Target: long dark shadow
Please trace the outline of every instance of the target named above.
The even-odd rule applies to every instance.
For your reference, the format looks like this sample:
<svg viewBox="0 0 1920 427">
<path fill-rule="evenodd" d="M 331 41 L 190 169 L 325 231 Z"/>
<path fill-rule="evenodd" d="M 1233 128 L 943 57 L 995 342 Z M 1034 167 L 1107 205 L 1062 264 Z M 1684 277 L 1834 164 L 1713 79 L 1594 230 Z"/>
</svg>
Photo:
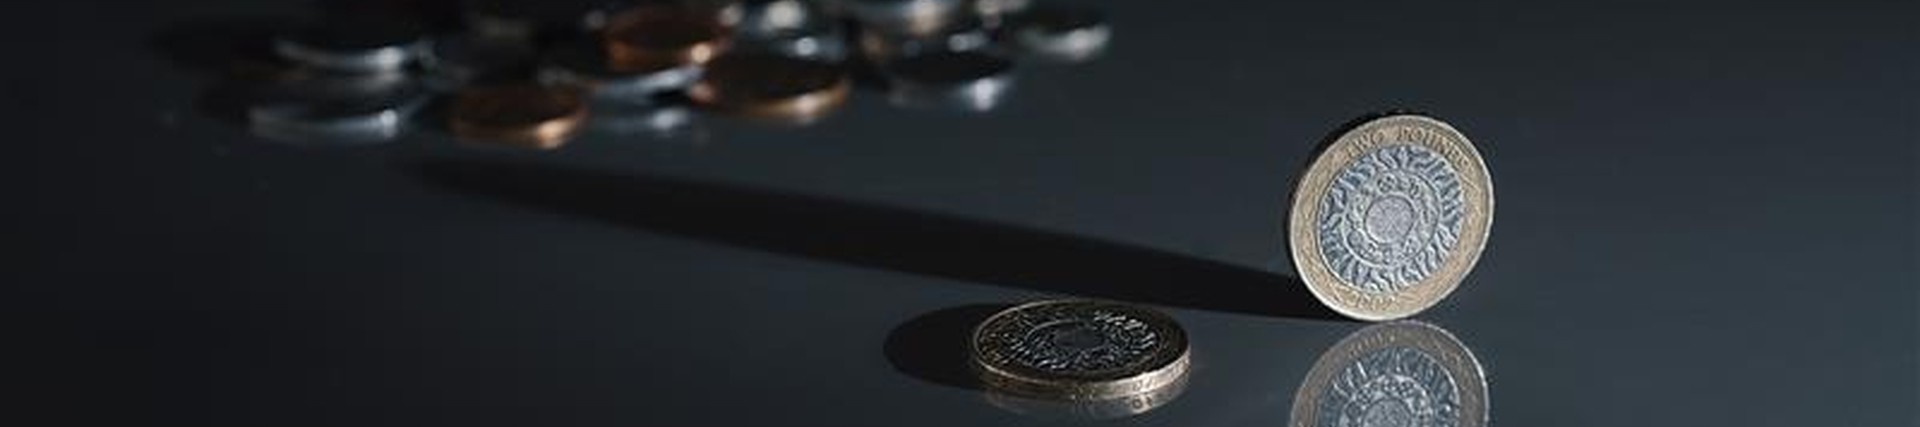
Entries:
<svg viewBox="0 0 1920 427">
<path fill-rule="evenodd" d="M 524 162 L 437 159 L 407 164 L 419 179 L 454 192 L 592 218 L 616 224 L 755 249 L 835 262 L 1083 297 L 1258 315 L 1334 320 L 1342 318 L 1320 305 L 1297 279 L 1265 271 L 1179 254 L 1017 226 L 836 199 L 630 173 L 603 172 Z"/>
</svg>

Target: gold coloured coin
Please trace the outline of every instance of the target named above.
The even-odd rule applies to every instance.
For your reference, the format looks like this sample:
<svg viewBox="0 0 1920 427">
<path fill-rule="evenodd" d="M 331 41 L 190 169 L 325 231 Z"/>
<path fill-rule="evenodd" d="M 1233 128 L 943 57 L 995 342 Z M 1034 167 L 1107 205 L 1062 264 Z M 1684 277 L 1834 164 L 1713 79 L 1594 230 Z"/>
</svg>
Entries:
<svg viewBox="0 0 1920 427">
<path fill-rule="evenodd" d="M 463 140 L 500 143 L 538 149 L 556 149 L 575 133 L 587 116 L 588 110 L 582 96 L 577 89 L 523 85 L 508 86 L 475 88 L 462 92 L 454 102 L 450 112 L 450 131 Z"/>
<path fill-rule="evenodd" d="M 1477 263 L 1490 229 L 1494 205 L 1491 181 L 1485 164 L 1474 145 L 1452 126 L 1428 116 L 1397 113 L 1361 121 L 1337 133 L 1321 150 L 1299 181 L 1293 195 L 1287 226 L 1292 258 L 1302 280 L 1317 299 L 1343 315 L 1369 321 L 1396 319 L 1419 313 L 1450 295 Z"/>
</svg>

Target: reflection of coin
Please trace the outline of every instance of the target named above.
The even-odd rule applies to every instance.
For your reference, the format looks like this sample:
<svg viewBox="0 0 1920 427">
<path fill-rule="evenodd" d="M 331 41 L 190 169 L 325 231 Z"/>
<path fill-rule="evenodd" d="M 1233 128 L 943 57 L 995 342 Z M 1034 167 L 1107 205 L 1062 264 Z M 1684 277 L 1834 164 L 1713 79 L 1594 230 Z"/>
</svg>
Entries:
<svg viewBox="0 0 1920 427">
<path fill-rule="evenodd" d="M 454 134 L 462 139 L 504 143 L 542 149 L 557 148 L 576 131 L 587 116 L 587 108 L 577 90 L 534 86 L 503 86 L 470 89 L 461 93 L 455 101 L 450 114 L 450 127 Z"/>
<path fill-rule="evenodd" d="M 1476 427 L 1485 425 L 1489 410 L 1487 389 L 1481 365 L 1469 350 L 1449 333 L 1432 325 L 1410 321 L 1376 325 L 1355 332 L 1325 352 L 1317 361 L 1296 394 L 1290 425 L 1296 427 L 1395 426 Z"/>
<path fill-rule="evenodd" d="M 1473 144 L 1451 126 L 1430 117 L 1401 114 L 1369 119 L 1346 130 L 1325 146 L 1302 177 L 1294 193 L 1288 228 L 1292 257 L 1301 278 L 1316 297 L 1336 311 L 1359 320 L 1399 319 L 1427 309 L 1451 293 L 1477 262 L 1491 225 L 1493 202 L 1491 182 L 1484 163 Z"/>
<path fill-rule="evenodd" d="M 1183 379 L 1189 364 L 1186 334 L 1171 318 L 1152 310 L 1113 303 L 1073 300 L 1049 300 L 1018 305 L 991 316 L 975 329 L 970 344 L 974 363 L 985 386 L 1001 393 L 1051 399 L 1098 401 L 1153 392 Z"/>
<path fill-rule="evenodd" d="M 687 91 L 690 98 L 705 107 L 749 117 L 800 123 L 809 122 L 842 105 L 851 85 L 847 73 L 841 66 L 829 62 L 767 54 L 743 52 L 724 56 L 710 63 L 701 79 Z"/>
</svg>

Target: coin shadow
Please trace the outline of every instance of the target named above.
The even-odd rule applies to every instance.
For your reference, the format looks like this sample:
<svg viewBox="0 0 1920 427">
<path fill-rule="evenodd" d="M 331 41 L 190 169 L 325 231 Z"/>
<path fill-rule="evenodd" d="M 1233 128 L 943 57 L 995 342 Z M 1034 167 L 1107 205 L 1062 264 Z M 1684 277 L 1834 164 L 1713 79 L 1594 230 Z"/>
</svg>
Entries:
<svg viewBox="0 0 1920 427">
<path fill-rule="evenodd" d="M 972 304 L 941 309 L 917 316 L 894 328 L 889 334 L 883 346 L 885 357 L 895 370 L 922 380 L 943 385 L 973 390 L 983 390 L 982 385 L 969 367 L 967 342 L 974 327 L 993 314 L 1011 306 L 1010 304 Z"/>
<path fill-rule="evenodd" d="M 1297 279 L 1268 271 L 1181 254 L 1019 226 L 833 198 L 627 172 L 607 172 L 522 161 L 441 158 L 410 161 L 400 166 L 413 176 L 434 187 L 458 194 L 583 217 L 633 228 L 770 252 L 866 267 L 1089 298 L 1244 314 L 1324 320 L 1343 319 L 1314 299 Z"/>
</svg>

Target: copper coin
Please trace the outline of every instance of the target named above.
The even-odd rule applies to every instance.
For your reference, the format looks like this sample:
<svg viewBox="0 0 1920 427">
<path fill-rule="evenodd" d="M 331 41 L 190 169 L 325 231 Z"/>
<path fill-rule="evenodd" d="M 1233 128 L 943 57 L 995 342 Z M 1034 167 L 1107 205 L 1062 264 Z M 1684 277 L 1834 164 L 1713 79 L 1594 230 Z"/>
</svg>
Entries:
<svg viewBox="0 0 1920 427">
<path fill-rule="evenodd" d="M 724 56 L 709 63 L 703 78 L 688 90 L 690 99 L 708 108 L 750 117 L 801 123 L 809 122 L 822 116 L 843 104 L 850 90 L 851 83 L 846 70 L 837 64 L 823 61 L 766 54 L 741 53 Z"/>
<path fill-rule="evenodd" d="M 614 68 L 633 71 L 653 71 L 706 62 L 714 58 L 727 48 L 730 42 L 730 31 L 716 15 L 689 8 L 667 4 L 648 4 L 624 10 L 609 18 L 603 35 L 609 59 Z"/>
<path fill-rule="evenodd" d="M 556 88 L 527 85 L 516 85 L 470 89 L 461 93 L 455 101 L 450 114 L 450 129 L 458 138 L 474 141 L 495 142 L 531 148 L 546 149 L 557 148 L 577 131 L 589 112 L 578 89 Z"/>
</svg>

